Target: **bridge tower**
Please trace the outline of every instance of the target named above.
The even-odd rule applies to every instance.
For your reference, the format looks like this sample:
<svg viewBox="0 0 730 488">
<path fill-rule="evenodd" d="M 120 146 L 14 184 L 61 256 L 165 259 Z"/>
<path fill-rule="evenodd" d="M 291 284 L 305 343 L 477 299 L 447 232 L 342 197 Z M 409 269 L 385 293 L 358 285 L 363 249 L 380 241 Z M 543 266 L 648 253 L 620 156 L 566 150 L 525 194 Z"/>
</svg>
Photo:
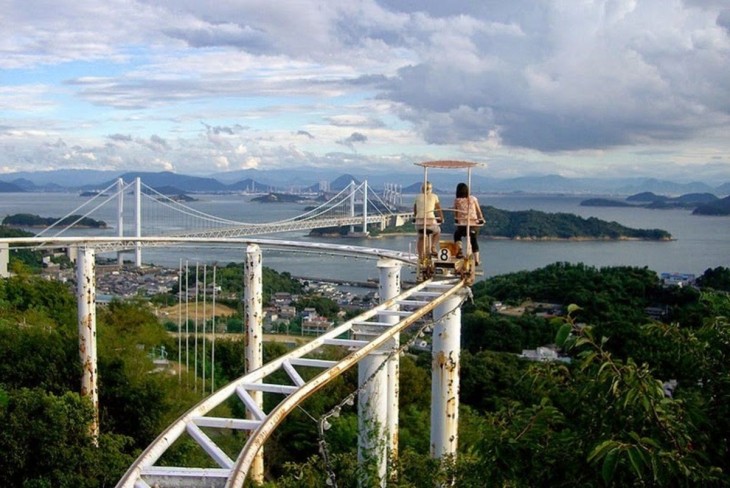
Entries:
<svg viewBox="0 0 730 488">
<path fill-rule="evenodd" d="M 350 185 L 350 217 L 355 217 L 355 184 L 354 180 L 351 180 Z M 354 225 L 351 225 L 350 229 L 350 233 L 354 233 L 355 232 L 354 227 Z"/>
<path fill-rule="evenodd" d="M 117 183 L 117 234 L 120 238 L 124 236 L 124 227 L 123 229 L 124 221 L 124 193 L 125 189 L 124 186 L 124 182 L 122 178 L 118 178 Z M 117 251 L 117 257 L 118 265 L 121 266 L 123 265 L 123 255 L 122 251 Z"/>
<path fill-rule="evenodd" d="M 368 204 L 368 185 L 367 180 L 365 180 L 362 187 L 363 195 L 363 223 L 362 232 L 366 237 L 368 233 L 367 226 Z"/>
<path fill-rule="evenodd" d="M 135 231 L 135 237 L 141 237 L 142 216 L 141 199 L 141 178 L 136 176 L 135 181 Z M 135 267 L 142 267 L 141 244 L 138 240 L 135 244 Z"/>
</svg>

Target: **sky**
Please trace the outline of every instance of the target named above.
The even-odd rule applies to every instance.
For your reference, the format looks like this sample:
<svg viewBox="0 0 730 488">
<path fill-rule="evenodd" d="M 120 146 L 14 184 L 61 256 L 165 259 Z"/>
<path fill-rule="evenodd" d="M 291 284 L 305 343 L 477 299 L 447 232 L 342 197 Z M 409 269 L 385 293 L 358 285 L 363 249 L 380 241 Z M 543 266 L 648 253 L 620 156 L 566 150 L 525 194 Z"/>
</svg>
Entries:
<svg viewBox="0 0 730 488">
<path fill-rule="evenodd" d="M 416 170 L 416 161 L 456 159 L 483 163 L 476 173 L 497 178 L 553 174 L 569 177 L 646 177 L 715 183 L 730 181 L 730 2 L 723 0 L 218 0 L 0 0 L 0 173 L 57 169 L 168 171 L 198 176 L 248 169 L 330 168 L 364 175 Z"/>
</svg>

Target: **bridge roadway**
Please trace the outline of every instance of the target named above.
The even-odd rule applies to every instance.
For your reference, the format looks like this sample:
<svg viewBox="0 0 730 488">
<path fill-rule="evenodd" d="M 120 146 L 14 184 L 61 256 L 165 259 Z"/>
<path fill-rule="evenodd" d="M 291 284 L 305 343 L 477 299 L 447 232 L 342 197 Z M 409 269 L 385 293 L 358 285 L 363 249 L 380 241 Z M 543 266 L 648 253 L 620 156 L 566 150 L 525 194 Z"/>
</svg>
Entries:
<svg viewBox="0 0 730 488">
<path fill-rule="evenodd" d="M 373 215 L 365 218 L 361 216 L 321 218 L 304 220 L 293 220 L 260 224 L 250 224 L 197 231 L 172 234 L 176 237 L 222 238 L 229 237 L 238 237 L 304 230 L 348 226 L 362 226 L 363 222 L 380 224 L 380 230 L 384 229 L 389 225 L 401 226 L 413 217 L 413 212 L 405 212 L 383 215 Z"/>
</svg>

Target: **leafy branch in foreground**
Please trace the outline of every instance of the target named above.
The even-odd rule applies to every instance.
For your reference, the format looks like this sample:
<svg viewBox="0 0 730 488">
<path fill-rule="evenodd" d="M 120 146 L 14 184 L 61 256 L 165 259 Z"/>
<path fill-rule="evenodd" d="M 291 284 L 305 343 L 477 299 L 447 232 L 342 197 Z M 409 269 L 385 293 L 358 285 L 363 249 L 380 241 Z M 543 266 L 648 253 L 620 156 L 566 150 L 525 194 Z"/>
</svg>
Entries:
<svg viewBox="0 0 730 488">
<path fill-rule="evenodd" d="M 656 379 L 647 363 L 638 364 L 631 358 L 617 360 L 606 348 L 608 337 L 596 339 L 590 326 L 578 326 L 572 315 L 580 309 L 572 304 L 556 336 L 557 345 L 574 353 L 578 362 L 577 371 L 589 379 L 578 384 L 578 401 L 593 403 L 592 412 L 603 412 L 600 418 L 596 418 L 592 426 L 594 442 L 587 457 L 588 463 L 600 468 L 602 480 L 608 485 L 652 484 L 690 486 L 717 481 L 722 472 L 718 467 L 709 466 L 701 451 L 694 444 L 707 439 L 697 426 L 684 400 L 671 398 L 664 390 L 662 381 Z"/>
</svg>

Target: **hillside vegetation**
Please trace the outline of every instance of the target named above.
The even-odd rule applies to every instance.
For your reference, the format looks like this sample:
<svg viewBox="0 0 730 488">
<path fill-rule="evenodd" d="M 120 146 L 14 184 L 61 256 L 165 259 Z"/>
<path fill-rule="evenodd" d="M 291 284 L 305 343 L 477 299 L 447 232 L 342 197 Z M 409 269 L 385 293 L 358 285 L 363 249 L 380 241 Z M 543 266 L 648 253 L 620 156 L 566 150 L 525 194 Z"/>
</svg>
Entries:
<svg viewBox="0 0 730 488">
<path fill-rule="evenodd" d="M 2 221 L 2 225 L 20 227 L 47 227 L 56 223 L 61 226 L 67 226 L 73 224 L 73 227 L 98 228 L 107 228 L 106 222 L 79 215 L 72 215 L 62 219 L 51 217 L 42 217 L 34 214 L 20 213 L 6 216 Z"/>
<path fill-rule="evenodd" d="M 405 354 L 400 362 L 400 432 L 399 479 L 393 486 L 433 486 L 434 480 L 457 487 L 510 486 L 727 486 L 730 481 L 730 322 L 730 297 L 720 290 L 730 290 L 730 269 L 708 270 L 699 280 L 706 289 L 664 287 L 654 272 L 644 268 L 622 267 L 603 268 L 557 263 L 538 270 L 494 277 L 473 286 L 473 301 L 465 304 L 462 315 L 461 399 L 459 452 L 454 465 L 445 471 L 429 458 L 430 353 Z M 150 349 L 165 345 L 171 359 L 177 357 L 176 341 L 168 336 L 145 301 L 114 302 L 98 309 L 98 322 L 101 435 L 96 449 L 85 428 L 91 417 L 91 406 L 80 395 L 75 296 L 69 286 L 25 274 L 0 281 L 0 423 L 0 486 L 113 486 L 133 459 L 166 425 L 201 398 L 192 370 L 179 382 L 176 376 L 154 373 Z M 266 445 L 267 487 L 327 486 L 327 467 L 336 475 L 338 486 L 357 486 L 357 408 L 344 409 L 321 440 L 316 419 L 357 387 L 357 371 L 350 371 L 289 416 Z M 221 385 L 244 372 L 244 343 L 220 340 L 216 349 L 216 377 Z M 573 362 L 534 362 L 519 358 L 517 352 L 556 342 Z M 539 308 L 509 315 L 494 312 L 494 304 L 517 305 L 529 301 L 550 303 L 551 314 L 544 316 Z M 191 440 L 177 444 L 170 455 L 179 462 L 203 456 Z M 285 351 L 281 345 L 265 345 L 265 362 Z M 648 318 L 647 306 L 665 311 L 660 321 Z M 331 454 L 327 466 L 317 454 L 323 442 Z M 347 352 L 333 349 L 326 357 L 334 360 Z M 677 381 L 669 392 L 662 386 L 671 380 Z"/>
<path fill-rule="evenodd" d="M 633 229 L 614 222 L 608 222 L 594 217 L 584 218 L 570 213 L 549 213 L 536 210 L 514 211 L 501 210 L 491 206 L 481 206 L 486 223 L 479 229 L 479 235 L 491 238 L 524 239 L 576 239 L 612 240 L 629 239 L 656 240 L 669 240 L 673 237 L 669 232 L 659 229 Z M 453 214 L 445 211 L 445 221 L 442 225 L 442 233 L 451 234 L 454 230 Z M 415 232 L 415 227 L 411 222 L 401 227 L 387 229 L 384 233 L 402 233 Z"/>
</svg>

